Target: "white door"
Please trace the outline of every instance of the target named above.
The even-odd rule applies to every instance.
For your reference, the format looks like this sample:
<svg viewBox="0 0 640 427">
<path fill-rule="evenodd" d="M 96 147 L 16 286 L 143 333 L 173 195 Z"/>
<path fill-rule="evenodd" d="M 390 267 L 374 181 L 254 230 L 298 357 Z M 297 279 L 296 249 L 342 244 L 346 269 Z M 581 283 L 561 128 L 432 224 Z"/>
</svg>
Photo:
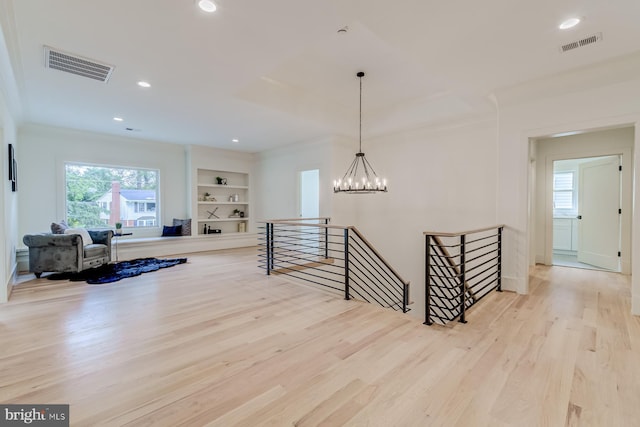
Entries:
<svg viewBox="0 0 640 427">
<path fill-rule="evenodd" d="M 609 270 L 619 271 L 620 225 L 620 160 L 619 156 L 611 156 L 579 164 L 578 225 L 578 261 Z"/>
<path fill-rule="evenodd" d="M 312 170 L 300 171 L 300 205 L 299 209 L 300 217 L 305 218 L 315 218 L 319 217 L 319 169 L 314 169 Z"/>
<path fill-rule="evenodd" d="M 305 170 L 300 172 L 299 214 L 301 218 L 319 218 L 319 169 Z M 311 227 L 300 227 L 300 238 L 303 245 L 297 249 L 311 254 L 318 255 L 323 246 L 322 242 L 324 238 L 324 229 L 309 226 Z"/>
</svg>

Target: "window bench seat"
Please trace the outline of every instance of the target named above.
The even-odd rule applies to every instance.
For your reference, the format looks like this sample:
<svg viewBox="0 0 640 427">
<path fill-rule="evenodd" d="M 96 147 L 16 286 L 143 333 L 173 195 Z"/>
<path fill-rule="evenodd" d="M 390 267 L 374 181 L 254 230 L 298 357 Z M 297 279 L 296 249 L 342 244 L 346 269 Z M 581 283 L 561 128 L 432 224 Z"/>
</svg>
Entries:
<svg viewBox="0 0 640 427">
<path fill-rule="evenodd" d="M 117 243 L 118 257 L 121 260 L 148 257 L 157 257 L 180 254 L 243 247 L 255 246 L 259 243 L 257 234 L 249 233 L 228 233 L 230 234 L 186 236 L 166 237 L 145 237 L 141 238 L 131 237 L 118 237 L 114 239 L 113 246 L 114 251 Z"/>
</svg>

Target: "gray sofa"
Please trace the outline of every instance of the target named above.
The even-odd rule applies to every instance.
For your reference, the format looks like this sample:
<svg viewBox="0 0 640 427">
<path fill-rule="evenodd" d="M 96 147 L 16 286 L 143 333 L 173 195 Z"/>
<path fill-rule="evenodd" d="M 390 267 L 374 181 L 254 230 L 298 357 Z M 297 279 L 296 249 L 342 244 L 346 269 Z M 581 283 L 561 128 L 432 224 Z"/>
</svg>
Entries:
<svg viewBox="0 0 640 427">
<path fill-rule="evenodd" d="M 113 230 L 104 230 L 96 231 L 88 230 L 94 243 L 84 246 L 81 235 L 75 234 L 51 234 L 47 233 L 27 235 L 23 236 L 23 242 L 29 249 L 29 271 L 34 273 L 39 278 L 43 272 L 79 272 L 91 268 L 98 267 L 111 261 L 111 241 L 113 234 Z"/>
</svg>

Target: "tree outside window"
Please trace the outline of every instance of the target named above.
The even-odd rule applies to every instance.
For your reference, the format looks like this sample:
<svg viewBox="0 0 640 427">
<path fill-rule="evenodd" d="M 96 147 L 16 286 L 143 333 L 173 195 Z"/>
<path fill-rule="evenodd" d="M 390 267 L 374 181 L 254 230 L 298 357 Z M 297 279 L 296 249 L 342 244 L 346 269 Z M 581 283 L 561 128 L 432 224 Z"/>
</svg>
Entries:
<svg viewBox="0 0 640 427">
<path fill-rule="evenodd" d="M 66 210 L 67 222 L 74 227 L 96 227 L 115 226 L 115 222 L 122 222 L 124 227 L 143 227 L 156 226 L 157 222 L 156 214 L 159 174 L 157 170 L 125 168 L 67 163 L 65 167 L 66 193 Z M 148 210 L 149 206 L 153 206 L 153 210 Z"/>
</svg>

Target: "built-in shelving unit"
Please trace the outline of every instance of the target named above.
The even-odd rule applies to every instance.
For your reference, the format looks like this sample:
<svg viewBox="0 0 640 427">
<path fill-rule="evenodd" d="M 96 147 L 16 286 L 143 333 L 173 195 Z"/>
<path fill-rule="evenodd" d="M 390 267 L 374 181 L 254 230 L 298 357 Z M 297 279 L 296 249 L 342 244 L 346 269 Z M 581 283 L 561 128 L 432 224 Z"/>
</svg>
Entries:
<svg viewBox="0 0 640 427">
<path fill-rule="evenodd" d="M 244 233 L 248 232 L 249 208 L 249 175 L 244 173 L 205 169 L 197 169 L 197 217 L 196 226 L 198 235 L 218 236 L 239 233 Z M 208 233 L 209 229 L 219 229 L 220 233 Z M 219 178 L 223 181 L 221 185 Z"/>
</svg>

